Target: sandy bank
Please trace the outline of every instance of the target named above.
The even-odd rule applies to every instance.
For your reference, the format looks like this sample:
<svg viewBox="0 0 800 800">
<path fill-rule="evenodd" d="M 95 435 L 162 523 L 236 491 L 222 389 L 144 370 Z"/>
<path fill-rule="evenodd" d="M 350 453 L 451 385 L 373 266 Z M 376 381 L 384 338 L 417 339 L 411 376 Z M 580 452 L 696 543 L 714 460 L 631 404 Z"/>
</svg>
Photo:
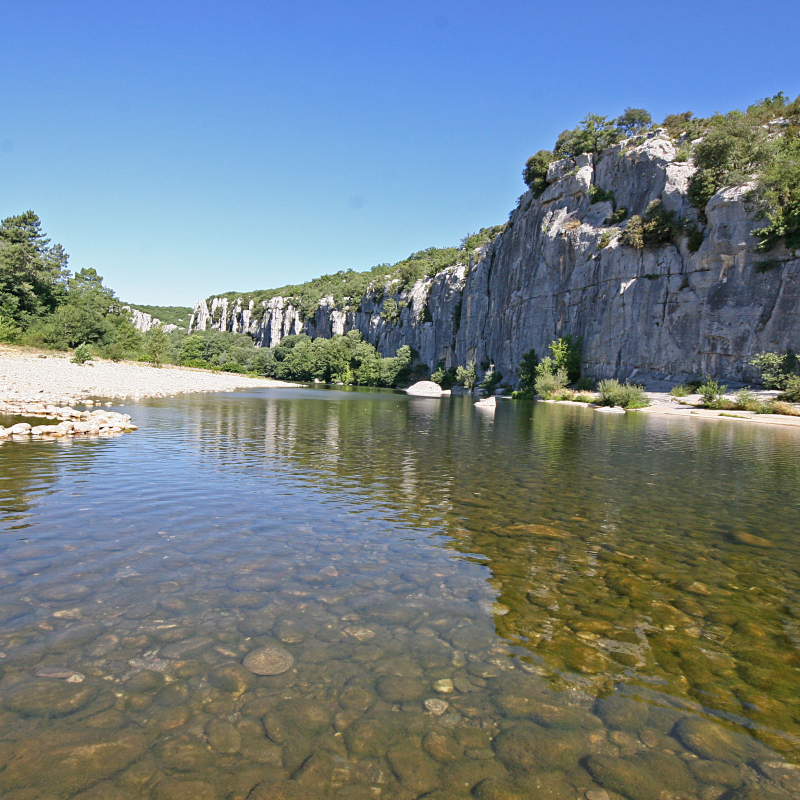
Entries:
<svg viewBox="0 0 800 800">
<path fill-rule="evenodd" d="M 109 398 L 113 399 L 159 397 L 185 393 L 230 391 L 240 388 L 290 387 L 294 384 L 268 379 L 255 379 L 231 373 L 218 373 L 169 365 L 158 368 L 136 362 L 117 362 L 97 360 L 81 366 L 70 362 L 70 355 L 58 353 L 33 353 L 0 344 L 0 404 L 18 404 L 24 401 L 68 406 L 88 398 Z"/>
<path fill-rule="evenodd" d="M 800 427 L 800 417 L 781 414 L 763 414 L 741 410 L 719 410 L 700 407 L 701 399 L 699 395 L 691 395 L 685 398 L 676 399 L 664 392 L 645 392 L 652 405 L 637 409 L 610 408 L 597 406 L 586 402 L 546 400 L 538 400 L 542 402 L 581 406 L 599 411 L 615 413 L 638 413 L 650 415 L 661 415 L 694 418 L 727 420 L 793 427 Z M 774 400 L 779 391 L 761 391 L 753 392 L 761 400 Z M 729 400 L 734 400 L 735 396 L 727 396 Z M 595 394 L 590 391 L 585 394 Z M 800 411 L 800 406 L 794 405 Z"/>
</svg>

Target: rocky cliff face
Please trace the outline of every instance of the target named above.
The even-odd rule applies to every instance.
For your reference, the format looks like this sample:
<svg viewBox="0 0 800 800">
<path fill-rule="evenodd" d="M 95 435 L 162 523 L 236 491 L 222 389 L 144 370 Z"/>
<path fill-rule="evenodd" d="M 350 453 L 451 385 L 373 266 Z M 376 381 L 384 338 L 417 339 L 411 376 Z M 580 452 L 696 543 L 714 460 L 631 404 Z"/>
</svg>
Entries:
<svg viewBox="0 0 800 800">
<path fill-rule="evenodd" d="M 331 297 L 322 300 L 312 318 L 304 319 L 286 298 L 275 297 L 256 309 L 217 298 L 196 305 L 189 330 L 217 329 L 248 333 L 262 346 L 275 346 L 284 335 L 301 332 L 322 337 L 357 329 L 386 356 L 405 343 L 414 347 L 427 366 L 476 363 L 481 373 L 491 362 L 513 385 L 522 355 L 533 347 L 542 356 L 551 340 L 567 333 L 584 339 L 583 372 L 597 378 L 612 377 L 644 381 L 659 379 L 681 380 L 706 374 L 730 381 L 754 381 L 758 375 L 746 362 L 758 351 L 800 350 L 800 253 L 783 250 L 755 255 L 753 229 L 759 225 L 746 202 L 748 186 L 723 189 L 710 200 L 702 221 L 686 199 L 692 164 L 675 162 L 675 147 L 662 130 L 615 145 L 596 157 L 589 155 L 553 162 L 548 173 L 548 187 L 539 198 L 523 194 L 503 234 L 474 254 L 469 265 L 458 265 L 399 292 L 396 285 L 372 288 L 356 307 L 336 308 Z M 620 235 L 628 221 L 611 228 L 605 222 L 617 206 L 642 216 L 654 200 L 704 231 L 698 252 L 691 252 L 686 234 L 663 246 L 636 249 L 623 244 Z M 391 296 L 401 309 L 395 319 L 384 319 L 384 301 Z M 598 189 L 613 194 L 614 201 L 591 202 Z"/>
</svg>

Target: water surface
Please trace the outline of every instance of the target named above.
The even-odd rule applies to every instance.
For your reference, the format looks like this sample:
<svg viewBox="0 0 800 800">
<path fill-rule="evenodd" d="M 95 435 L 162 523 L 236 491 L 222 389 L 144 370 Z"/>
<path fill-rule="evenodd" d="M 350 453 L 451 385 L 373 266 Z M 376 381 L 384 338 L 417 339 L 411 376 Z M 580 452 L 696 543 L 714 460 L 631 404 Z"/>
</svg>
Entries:
<svg viewBox="0 0 800 800">
<path fill-rule="evenodd" d="M 475 408 L 468 398 L 411 398 L 392 392 L 308 389 L 193 396 L 127 406 L 141 430 L 116 438 L 6 442 L 0 448 L 0 792 L 4 798 L 176 798 L 478 800 L 605 798 L 638 800 L 797 797 L 800 791 L 800 580 L 798 431 L 725 421 L 603 414 L 580 408 L 505 402 L 494 412 Z M 277 644 L 294 657 L 293 668 L 277 676 L 255 676 L 240 664 L 247 652 Z"/>
</svg>

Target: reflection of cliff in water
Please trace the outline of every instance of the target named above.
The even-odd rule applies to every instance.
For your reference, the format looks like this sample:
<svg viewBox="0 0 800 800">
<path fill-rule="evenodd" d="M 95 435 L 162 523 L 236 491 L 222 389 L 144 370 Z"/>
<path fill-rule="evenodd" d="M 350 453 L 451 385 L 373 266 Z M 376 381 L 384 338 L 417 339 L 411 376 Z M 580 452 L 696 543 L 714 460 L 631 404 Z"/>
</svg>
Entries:
<svg viewBox="0 0 800 800">
<path fill-rule="evenodd" d="M 595 692 L 607 691 L 616 683 L 651 687 L 747 724 L 800 735 L 800 705 L 795 693 L 800 633 L 800 544 L 792 534 L 796 517 L 800 470 L 795 457 L 798 438 L 783 431 L 641 416 L 602 418 L 582 409 L 505 403 L 491 417 L 475 411 L 469 398 L 411 399 L 387 392 L 325 393 L 308 392 L 317 402 L 300 402 L 287 395 L 197 407 L 196 446 L 203 459 L 215 459 L 219 469 L 290 473 L 299 481 L 352 493 L 353 504 L 374 506 L 413 527 L 447 535 L 447 547 L 480 560 L 489 568 L 500 605 L 494 621 L 499 634 L 527 651 L 550 673 L 565 672 Z M 786 751 L 787 743 L 762 731 L 760 735 Z"/>
</svg>

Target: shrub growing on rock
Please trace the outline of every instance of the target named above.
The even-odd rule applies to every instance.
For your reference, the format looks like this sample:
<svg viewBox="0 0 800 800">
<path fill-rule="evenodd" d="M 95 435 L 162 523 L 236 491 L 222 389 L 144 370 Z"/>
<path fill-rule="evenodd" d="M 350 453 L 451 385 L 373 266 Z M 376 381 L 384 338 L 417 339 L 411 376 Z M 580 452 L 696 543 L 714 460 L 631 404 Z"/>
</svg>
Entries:
<svg viewBox="0 0 800 800">
<path fill-rule="evenodd" d="M 523 178 L 525 183 L 536 197 L 540 196 L 547 187 L 547 183 L 546 179 L 548 167 L 554 159 L 554 155 L 552 151 L 546 150 L 541 150 L 527 159 L 523 172 Z"/>
<path fill-rule="evenodd" d="M 658 247 L 671 242 L 684 230 L 684 225 L 677 217 L 675 213 L 665 208 L 660 200 L 651 202 L 643 219 L 638 215 L 632 216 L 621 236 L 623 244 L 638 249 L 642 249 L 646 247 Z"/>
</svg>

